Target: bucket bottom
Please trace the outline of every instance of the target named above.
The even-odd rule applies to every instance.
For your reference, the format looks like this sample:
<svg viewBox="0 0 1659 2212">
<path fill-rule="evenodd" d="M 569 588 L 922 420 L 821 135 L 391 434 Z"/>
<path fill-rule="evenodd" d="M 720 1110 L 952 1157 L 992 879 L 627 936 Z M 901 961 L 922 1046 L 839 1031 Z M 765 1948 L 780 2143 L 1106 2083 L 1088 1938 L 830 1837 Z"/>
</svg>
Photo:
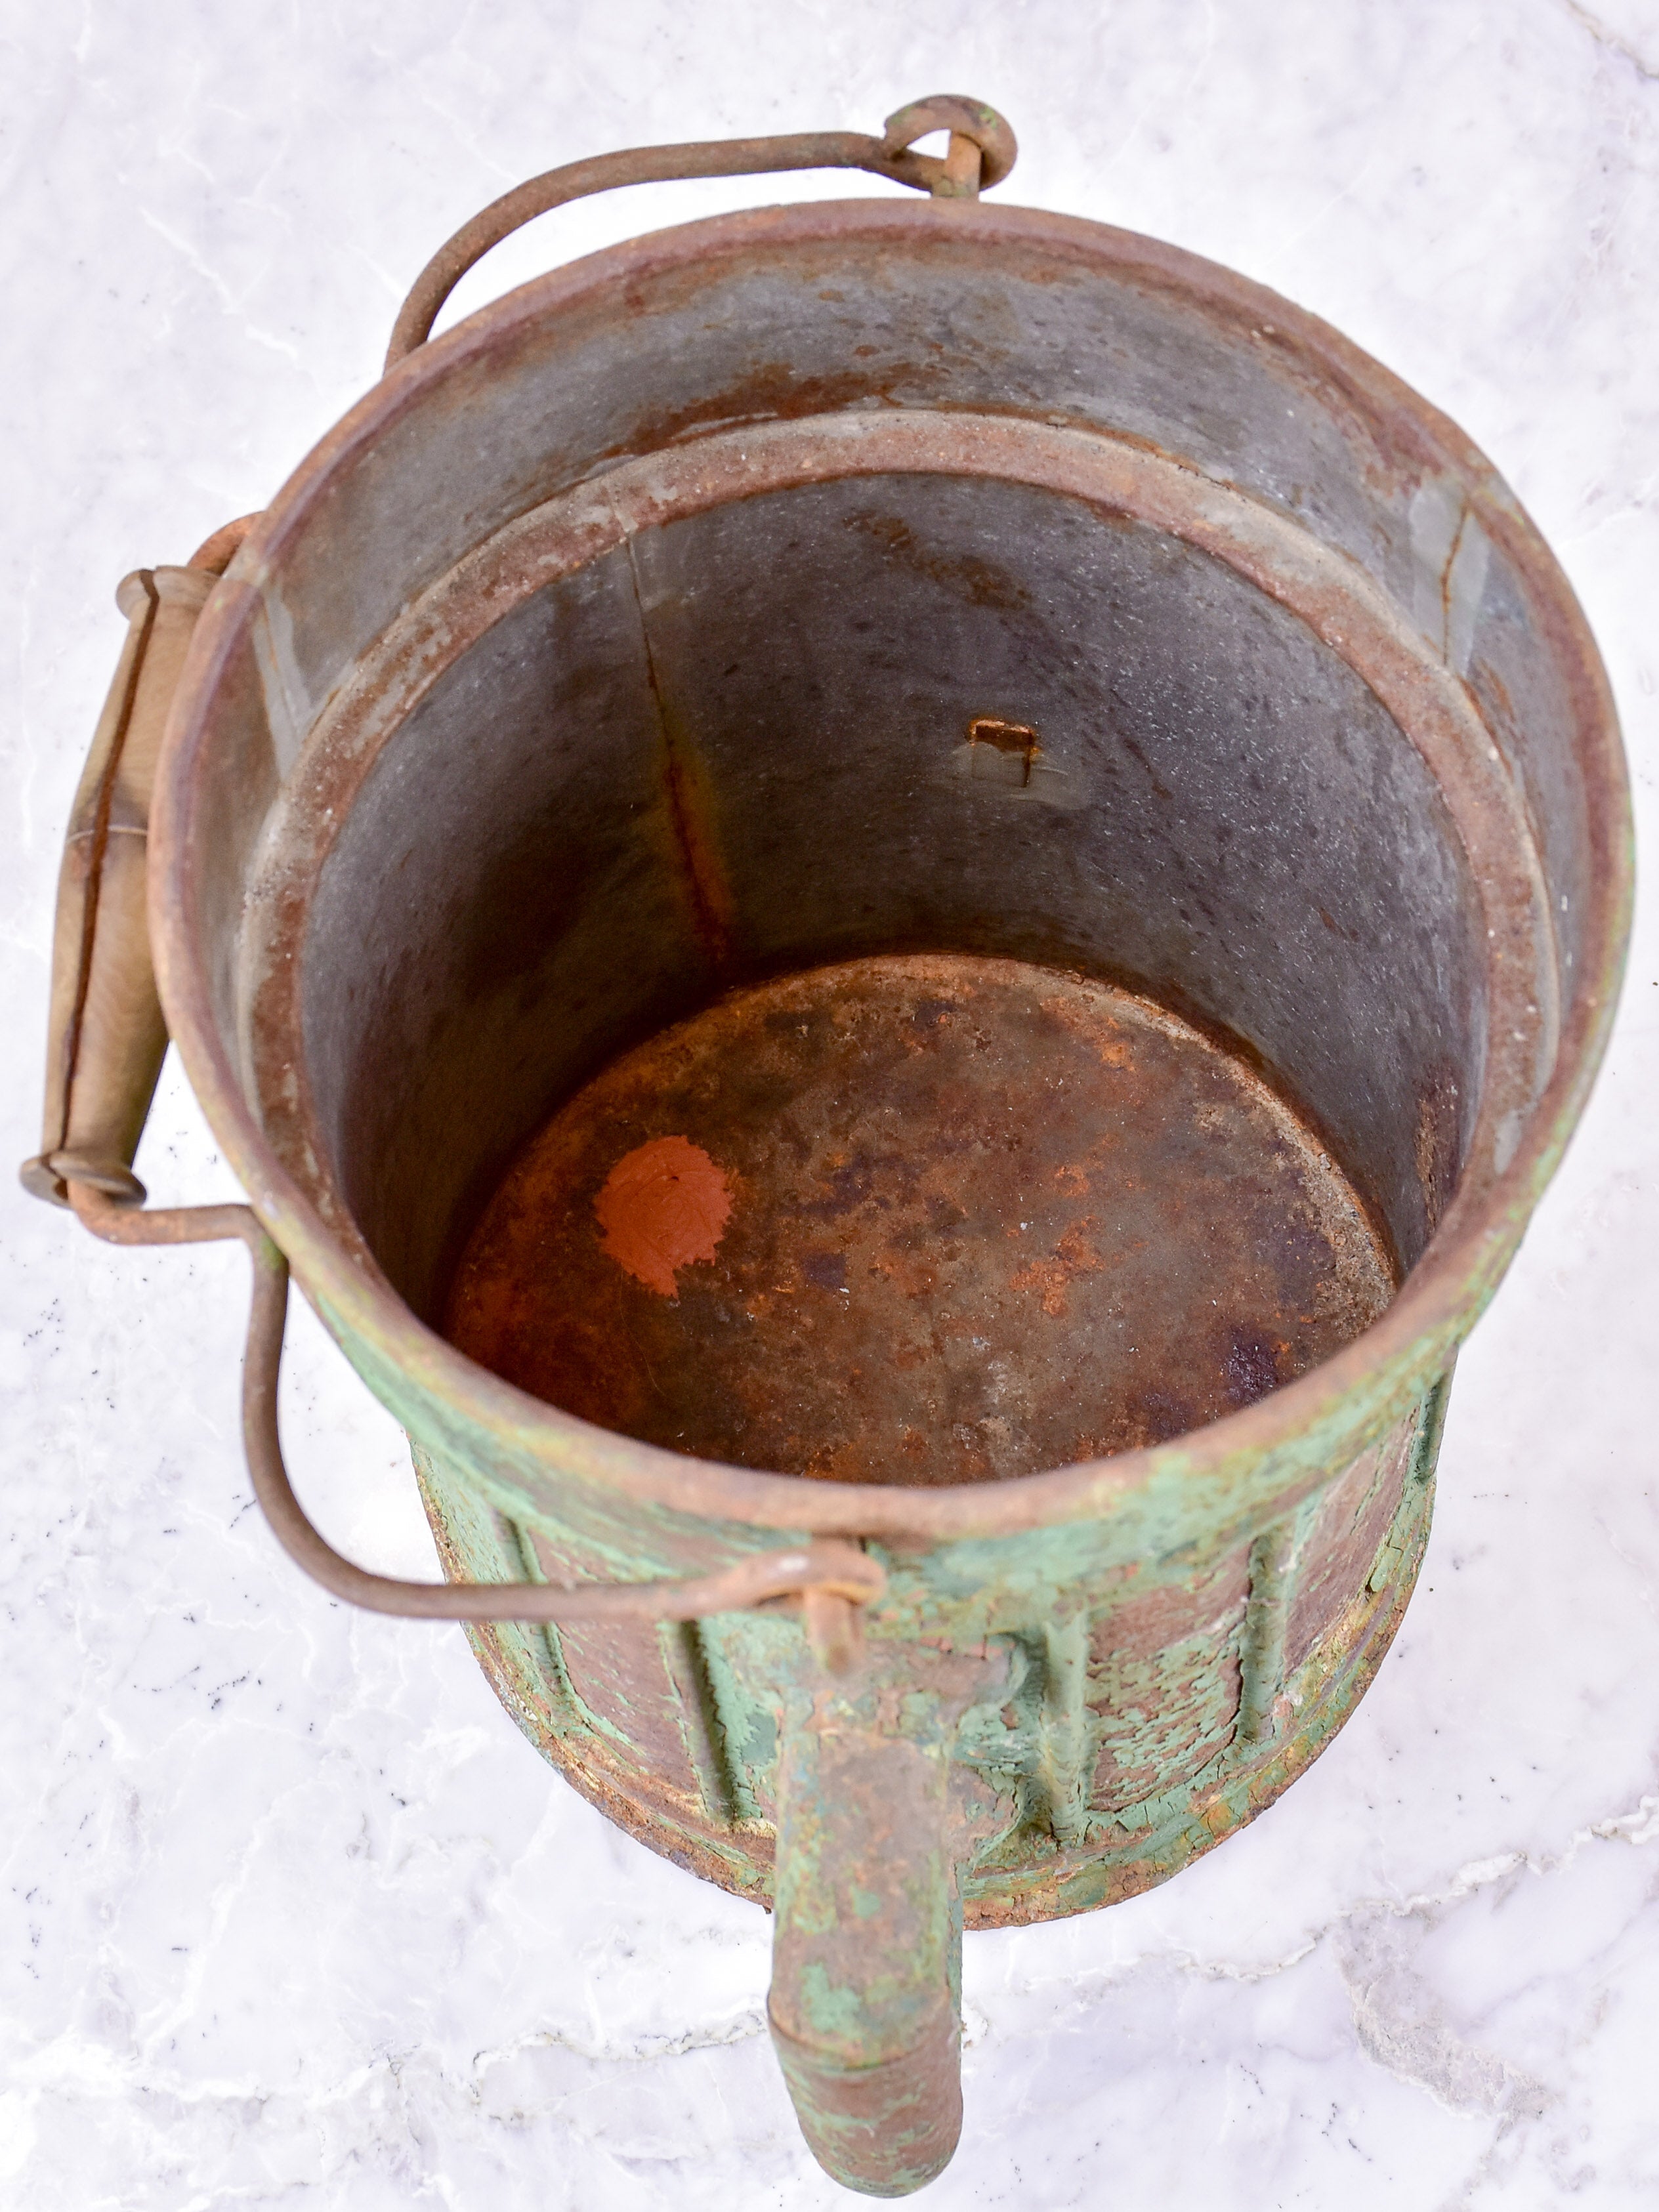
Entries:
<svg viewBox="0 0 1659 2212">
<path fill-rule="evenodd" d="M 939 1485 L 1018 1476 L 1159 1442 L 1234 1411 L 1324 1360 L 1380 1315 L 1395 1289 L 1388 1255 L 1351 1183 L 1303 1121 L 1243 1060 L 1147 1000 L 1105 983 L 1011 959 L 930 955 L 874 957 L 808 971 L 738 992 L 613 1062 L 566 1104 L 525 1148 L 485 1209 L 453 1283 L 447 1331 L 462 1351 L 534 1394 L 601 1426 L 710 1460 L 836 1480 Z"/>
</svg>

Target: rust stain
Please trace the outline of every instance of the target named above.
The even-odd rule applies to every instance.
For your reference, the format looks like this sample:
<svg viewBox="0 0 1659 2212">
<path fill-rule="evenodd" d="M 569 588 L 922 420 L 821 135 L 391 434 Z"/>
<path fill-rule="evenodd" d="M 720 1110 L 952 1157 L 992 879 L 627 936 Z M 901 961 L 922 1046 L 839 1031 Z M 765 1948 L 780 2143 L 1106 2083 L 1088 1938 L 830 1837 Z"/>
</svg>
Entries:
<svg viewBox="0 0 1659 2212">
<path fill-rule="evenodd" d="M 593 1203 L 605 1249 L 628 1273 L 665 1297 L 676 1295 L 678 1270 L 696 1261 L 714 1260 L 732 1204 L 726 1176 L 707 1152 L 682 1136 L 667 1136 L 636 1146 L 616 1164 Z"/>
<path fill-rule="evenodd" d="M 845 526 L 873 538 L 896 559 L 974 606 L 1018 612 L 1030 604 L 1030 592 L 1015 575 L 975 554 L 945 550 L 924 544 L 905 521 L 896 516 L 866 511 L 845 517 Z M 1020 729 L 1020 750 L 1028 739 L 1035 741 L 1036 732 Z M 981 718 L 987 727 L 1013 728 L 1013 725 L 993 724 L 991 718 Z"/>
<path fill-rule="evenodd" d="M 735 915 L 733 900 L 711 826 L 712 803 L 702 763 L 675 730 L 665 710 L 662 715 L 665 785 L 671 821 L 698 934 L 711 964 L 719 971 L 729 964 Z"/>
<path fill-rule="evenodd" d="M 718 973 L 730 963 L 735 906 L 714 830 L 714 800 L 706 770 L 660 681 L 632 536 L 626 548 L 647 680 L 656 709 L 661 739 L 664 790 L 675 851 L 681 867 L 696 930 L 708 960 Z"/>
<path fill-rule="evenodd" d="M 1088 1045 L 1102 1065 L 1117 1069 L 1131 1068 L 1133 1058 L 1132 1043 L 1120 1024 L 1109 1017 L 1081 1019 L 1076 999 L 1068 992 L 1057 994 L 1042 1000 L 1043 1011 Z M 1072 1165 L 1056 1171 L 1056 1178 L 1082 1176 L 1082 1171 Z M 1086 1176 L 1076 1187 L 1087 1188 Z"/>
<path fill-rule="evenodd" d="M 1419 1097 L 1414 1141 L 1414 1163 L 1423 1198 L 1425 1228 L 1431 1236 L 1437 1230 L 1445 1203 L 1457 1177 L 1459 1085 L 1449 1067 L 1441 1067 L 1436 1073 Z"/>
<path fill-rule="evenodd" d="M 1018 1290 L 1039 1290 L 1042 1311 L 1052 1318 L 1064 1317 L 1068 1310 L 1068 1288 L 1076 1276 L 1100 1273 L 1103 1262 L 1083 1231 L 1096 1225 L 1091 1215 L 1071 1225 L 1059 1239 L 1052 1253 L 1018 1271 L 1010 1279 L 1010 1287 Z"/>
<path fill-rule="evenodd" d="M 716 429 L 751 422 L 799 419 L 846 410 L 872 396 L 898 404 L 889 386 L 896 380 L 896 369 L 884 379 L 869 368 L 848 369 L 813 375 L 785 361 L 756 363 L 728 387 L 641 412 L 623 439 L 611 443 L 597 458 L 608 460 L 639 453 L 649 453 Z M 945 372 L 935 364 L 906 362 L 902 365 L 905 385 L 928 391 L 945 382 Z M 639 302 L 641 313 L 662 313 L 662 303 L 653 301 L 649 307 Z"/>
</svg>

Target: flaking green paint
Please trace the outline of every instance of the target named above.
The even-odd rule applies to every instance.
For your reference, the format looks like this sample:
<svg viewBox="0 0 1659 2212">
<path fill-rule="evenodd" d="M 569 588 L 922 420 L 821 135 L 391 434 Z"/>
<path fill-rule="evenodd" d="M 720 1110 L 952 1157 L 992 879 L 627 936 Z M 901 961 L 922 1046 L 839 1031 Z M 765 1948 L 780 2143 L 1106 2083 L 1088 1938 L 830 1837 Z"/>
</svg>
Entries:
<svg viewBox="0 0 1659 2212">
<path fill-rule="evenodd" d="M 872 1640 L 900 1644 L 919 1636 L 1003 1651 L 1008 1686 L 962 1716 L 951 1753 L 996 1794 L 1004 1814 L 962 1868 L 965 1900 L 1018 1918 L 1081 1909 L 1158 1881 L 1248 1818 L 1323 1746 L 1352 1705 L 1410 1587 L 1426 1528 L 1443 1391 L 1434 1391 L 1419 1417 L 1396 1512 L 1367 1579 L 1373 1604 L 1348 1653 L 1318 1651 L 1300 1678 L 1261 1687 L 1266 1700 L 1288 1692 L 1296 1709 L 1287 1745 L 1237 1740 L 1224 1680 L 1252 1632 L 1247 1620 L 1218 1643 L 1190 1638 L 1148 1660 L 1115 1664 L 1109 1644 L 1113 1603 L 1148 1589 L 1152 1571 L 1126 1576 L 1073 1525 L 1054 1533 L 1042 1577 L 1034 1570 L 1045 1548 L 1024 1536 L 1006 1540 L 1022 1570 L 994 1587 L 963 1574 L 964 1553 L 988 1571 L 995 1555 L 981 1540 L 889 1561 L 894 1589 L 869 1626 Z M 783 1705 L 779 1686 L 801 1666 L 805 1642 L 793 1620 L 731 1614 L 700 1625 L 708 1739 L 720 1748 L 721 1804 L 690 1803 L 679 1823 L 652 1808 L 664 1844 L 744 1893 L 770 1898 L 769 1839 Z M 557 1659 L 556 1637 L 508 1627 L 481 1632 L 491 1673 L 523 1727 L 556 1764 L 579 1766 L 599 1737 L 626 1754 L 626 1732 L 586 1711 Z M 480 1501 L 475 1486 L 426 1449 L 416 1449 L 428 1504 L 456 1567 L 486 1579 L 522 1571 L 513 1523 Z M 1120 1771 L 1157 1758 L 1172 1688 L 1207 1667 L 1217 1686 L 1200 1716 L 1200 1741 L 1184 1753 L 1185 1773 L 1131 1800 L 1097 1808 L 1090 1799 L 1104 1744 Z M 588 1571 L 625 1579 L 674 1571 L 673 1553 L 643 1553 L 635 1545 L 587 1553 Z M 1212 1568 L 1221 1546 L 1214 1536 L 1165 1550 L 1163 1579 L 1181 1583 Z M 930 1701 L 912 1689 L 899 1698 L 904 1728 L 925 1726 Z M 1105 1660 L 1089 1661 L 1091 1625 L 1105 1623 Z M 544 1517 L 544 1534 L 566 1533 Z M 1079 1567 L 1093 1561 L 1092 1587 Z M 1277 1649 L 1282 1621 L 1267 1638 Z"/>
</svg>

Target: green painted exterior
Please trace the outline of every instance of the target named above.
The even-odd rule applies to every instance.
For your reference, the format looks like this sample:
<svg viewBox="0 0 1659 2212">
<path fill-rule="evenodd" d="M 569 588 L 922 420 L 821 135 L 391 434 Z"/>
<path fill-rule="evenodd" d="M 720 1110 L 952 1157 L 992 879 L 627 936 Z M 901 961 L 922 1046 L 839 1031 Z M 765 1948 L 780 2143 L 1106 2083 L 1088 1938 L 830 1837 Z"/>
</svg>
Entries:
<svg viewBox="0 0 1659 2212">
<path fill-rule="evenodd" d="M 1003 1678 L 953 1724 L 949 1751 L 973 1810 L 961 1884 L 969 1925 L 1091 1910 L 1162 1881 L 1265 1807 L 1327 1744 L 1368 1684 L 1404 1610 L 1426 1540 L 1446 1388 L 1437 1384 L 1382 1440 L 1316 1485 L 1263 1532 L 1191 1513 L 1157 1553 L 1136 1555 L 1111 1517 L 903 1554 L 873 1546 L 893 1579 L 868 1628 L 874 1643 L 1005 1655 Z M 611 1647 L 631 1647 L 628 1681 L 598 1705 L 586 1698 L 557 1631 L 513 1626 L 468 1632 L 507 1709 L 544 1755 L 645 1842 L 729 1888 L 770 1905 L 780 1746 L 807 1650 L 800 1627 L 787 1617 L 750 1613 L 670 1629 L 608 1631 Z M 684 1531 L 667 1527 L 649 1552 L 650 1516 L 631 1517 L 626 1549 L 545 1514 L 514 1518 L 485 1501 L 465 1465 L 416 1444 L 422 1491 L 450 1572 L 497 1581 L 538 1572 L 533 1535 L 555 1547 L 574 1579 L 672 1571 Z M 1334 1588 L 1312 1641 L 1287 1664 L 1285 1638 L 1299 1578 L 1344 1539 L 1351 1580 Z M 1149 1604 L 1188 1615 L 1187 1632 L 1115 1651 L 1114 1622 Z M 1223 1584 L 1222 1620 L 1189 1625 L 1194 1604 Z M 749 1532 L 708 1529 L 717 1543 Z M 665 1749 L 663 1706 L 676 1723 Z"/>
</svg>

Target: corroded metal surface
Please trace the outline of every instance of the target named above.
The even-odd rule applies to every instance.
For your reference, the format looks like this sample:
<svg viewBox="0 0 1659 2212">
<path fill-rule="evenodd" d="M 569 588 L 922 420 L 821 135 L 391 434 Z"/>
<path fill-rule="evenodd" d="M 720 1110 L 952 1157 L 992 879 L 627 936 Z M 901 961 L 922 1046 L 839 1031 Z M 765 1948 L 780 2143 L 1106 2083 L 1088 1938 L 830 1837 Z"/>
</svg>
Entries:
<svg viewBox="0 0 1659 2212">
<path fill-rule="evenodd" d="M 1379 1444 L 1361 1454 L 1312 1504 L 1218 1559 L 1141 1561 L 1107 1577 L 1060 1576 L 1038 1595 L 1017 1589 L 908 1610 L 910 1631 L 972 1655 L 992 1642 L 1006 1654 L 1007 1683 L 957 1724 L 959 1881 L 968 1927 L 1018 1924 L 1113 1903 L 1165 1879 L 1252 1818 L 1325 1747 L 1370 1681 L 1399 1625 L 1426 1537 L 1445 1390 L 1437 1389 Z M 480 1661 L 523 1730 L 599 1808 L 658 1852 L 739 1894 L 771 1903 L 780 1752 L 794 1663 L 782 1624 L 758 1619 L 699 1623 L 677 1647 L 627 1628 L 542 1641 L 512 1630 L 474 1634 Z M 478 1521 L 453 1478 L 422 1454 L 423 1487 L 441 1544 L 453 1547 L 451 1572 L 499 1573 L 503 1524 Z M 536 1540 L 550 1565 L 564 1555 Z"/>
<path fill-rule="evenodd" d="M 1447 1206 L 1464 1157 L 1495 1154 L 1558 1042 L 1556 948 L 1526 812 L 1460 684 L 1380 596 L 1280 519 L 1144 450 L 1042 426 L 921 413 L 833 418 L 708 436 L 687 452 L 625 466 L 513 524 L 416 605 L 322 721 L 248 932 L 260 949 L 252 1037 L 269 1134 L 312 1177 L 330 1148 L 347 1160 L 337 1227 L 426 1311 L 447 1223 L 471 1203 L 466 1165 L 502 1142 L 538 1088 L 557 1094 L 605 1037 L 682 1008 L 746 966 L 793 964 L 847 937 L 975 942 L 1133 975 L 1154 995 L 1245 1037 L 1329 1130 L 1412 1264 Z M 370 883 L 399 945 L 400 1006 L 349 981 L 359 898 Z M 480 690 L 514 692 L 533 670 L 538 718 L 479 772 L 468 737 Z M 895 698 L 891 660 L 936 629 L 951 640 L 947 691 Z M 1042 708 L 1039 755 L 987 743 L 984 694 L 1005 690 Z M 349 1127 L 316 1099 L 313 1069 L 349 1052 Z M 580 927 L 543 928 L 573 876 L 588 888 Z M 554 734 L 580 717 L 582 780 L 544 787 L 571 757 Z M 472 1018 L 434 1024 L 430 1010 L 465 992 Z M 428 895 L 440 872 L 489 897 Z M 836 701 L 828 748 L 813 724 L 826 694 Z M 1265 594 L 1291 612 L 1264 635 Z M 712 611 L 699 574 L 723 579 Z"/>
<path fill-rule="evenodd" d="M 1164 1878 L 1272 1800 L 1340 1725 L 1392 1634 L 1422 1552 L 1444 1379 L 1567 1139 L 1605 1041 L 1629 908 L 1628 818 L 1607 685 L 1569 591 L 1506 488 L 1453 428 L 1338 337 L 1258 288 L 1158 244 L 1031 212 L 934 203 L 767 211 L 636 242 L 527 288 L 402 362 L 307 461 L 249 535 L 203 614 L 161 764 L 149 885 L 161 996 L 193 1084 L 256 1214 L 362 1373 L 409 1429 L 447 1571 L 489 1582 L 585 1585 L 730 1577 L 790 1531 L 858 1539 L 886 1580 L 852 1635 L 846 1594 L 671 1626 L 474 1626 L 480 1656 L 531 1737 L 636 1834 L 747 1894 L 782 1893 L 777 2018 L 817 2147 L 860 2187 L 912 2186 L 939 2159 L 954 2124 L 946 1984 L 953 1885 L 972 1924 L 1084 1910 Z M 1174 1436 L 1121 1431 L 1125 1449 L 1042 1467 L 1096 1431 L 1034 1434 L 1029 1474 L 941 1460 L 947 1481 L 711 1461 L 580 1419 L 469 1358 L 433 1330 L 455 1258 L 516 1152 L 599 1066 L 732 990 L 783 971 L 891 955 L 1012 959 L 1101 975 L 1242 1045 L 1319 1129 L 1391 1243 L 1403 1283 L 1381 1318 L 1282 1386 Z M 645 1129 L 595 1172 L 604 1254 L 629 1297 L 678 1302 L 744 1233 L 741 1168 L 683 1127 Z M 884 1990 L 873 1956 L 813 1957 L 878 1828 L 831 1833 L 847 1798 L 811 1801 L 842 1749 L 867 1779 L 912 1761 L 891 1892 L 866 1884 L 879 1920 L 905 1908 L 927 1986 Z M 1011 1267 L 1032 1336 L 1108 1286 L 1056 1214 L 1045 1254 Z M 869 2011 L 848 2101 L 811 2003 L 811 1967 Z M 956 1708 L 924 1682 L 951 1663 L 1000 1669 L 994 1693 Z M 793 1352 L 806 1294 L 852 1299 L 789 1249 Z M 876 1213 L 911 1201 L 872 1176 L 859 1253 L 881 1253 Z"/>
<path fill-rule="evenodd" d="M 970 1844 L 953 1791 L 955 1740 L 964 1712 L 995 1698 L 1008 1684 L 1008 1654 L 1000 1650 L 957 1651 L 882 1644 L 848 1680 L 800 1674 L 786 1684 L 777 1784 L 774 1967 L 768 2022 L 805 2137 L 822 2163 L 845 2184 L 874 2195 L 904 2195 L 935 2177 L 954 2152 L 962 2119 L 959 2017 L 961 1914 L 957 1863 Z"/>
<path fill-rule="evenodd" d="M 1394 1287 L 1378 1241 L 1340 1170 L 1262 1081 L 1184 1024 L 1127 993 L 1016 962 L 915 955 L 828 968 L 742 993 L 636 1050 L 588 1085 L 532 1144 L 483 1216 L 450 1297 L 448 1331 L 461 1349 L 526 1390 L 600 1425 L 707 1459 L 842 1480 L 939 1485 L 1011 1478 L 1176 1437 L 1261 1397 L 1325 1358 L 1379 1316 Z M 630 1185 L 640 1224 L 617 1245 L 618 1173 L 661 1158 L 678 1166 Z M 688 1205 L 700 1173 L 719 1189 L 719 1206 Z"/>
</svg>

